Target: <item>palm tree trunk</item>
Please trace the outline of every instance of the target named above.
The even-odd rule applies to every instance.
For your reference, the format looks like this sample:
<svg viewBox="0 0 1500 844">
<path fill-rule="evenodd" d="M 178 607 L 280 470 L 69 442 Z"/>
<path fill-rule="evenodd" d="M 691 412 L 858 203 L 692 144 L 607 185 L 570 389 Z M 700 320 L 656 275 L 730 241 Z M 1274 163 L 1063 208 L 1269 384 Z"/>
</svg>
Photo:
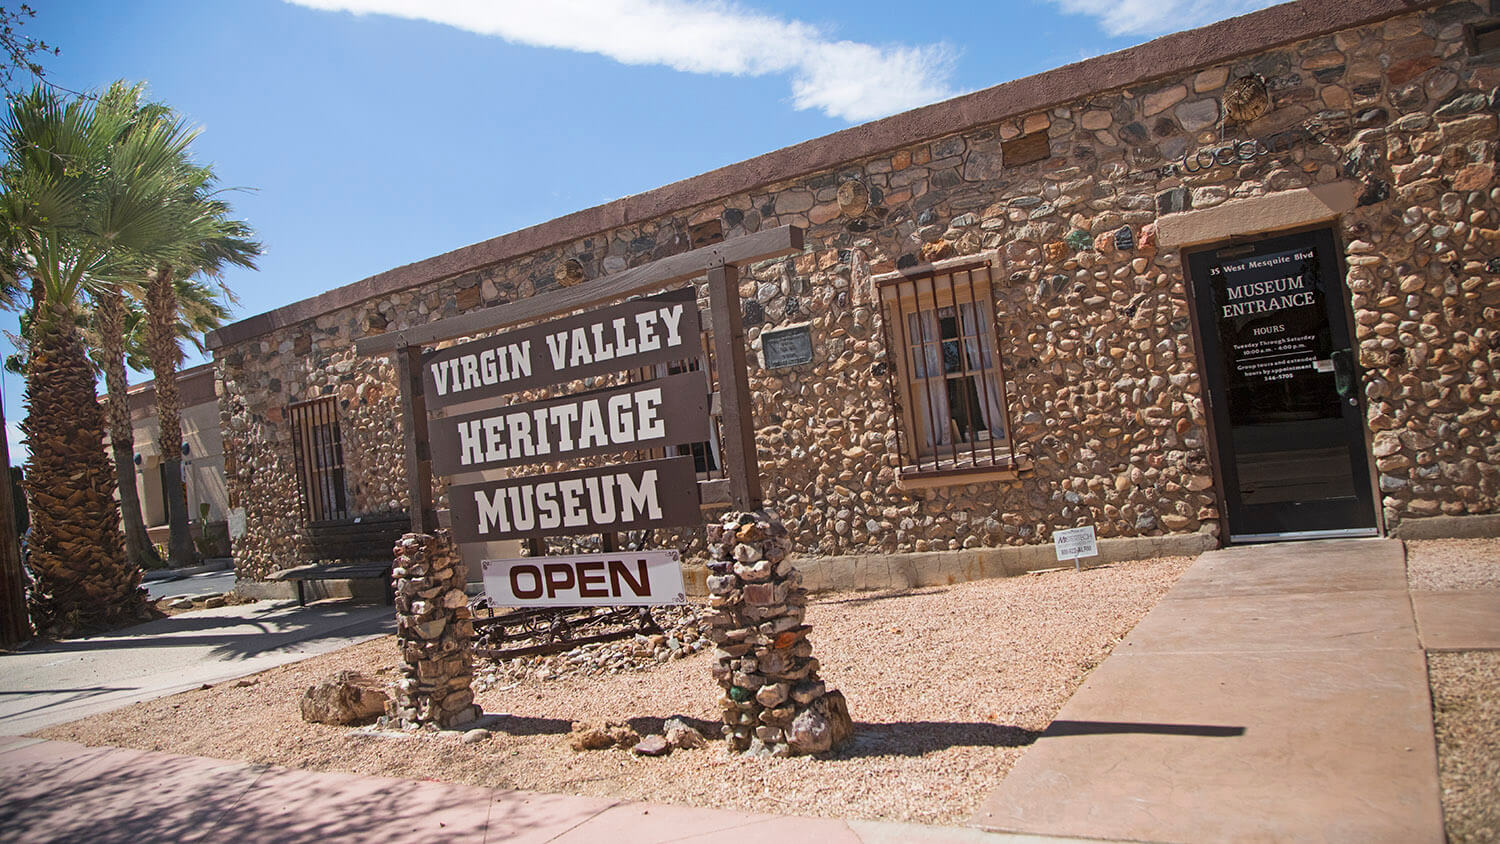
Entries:
<svg viewBox="0 0 1500 844">
<path fill-rule="evenodd" d="M 159 567 L 162 562 L 150 540 L 145 526 L 135 476 L 133 431 L 128 402 L 128 387 L 124 357 L 125 310 L 122 292 L 115 287 L 96 297 L 95 318 L 106 386 L 110 443 L 116 471 L 120 506 L 123 524 L 126 559 L 145 567 Z"/>
<path fill-rule="evenodd" d="M 10 458 L 8 448 L 8 438 L 0 434 L 0 470 L 6 474 L 0 481 L 0 647 L 11 647 L 31 638 L 32 631 L 26 604 L 25 579 L 21 564 L 17 521 L 14 507 L 11 478 L 9 474 Z M 3 407 L 0 407 L 0 433 L 4 430 Z"/>
<path fill-rule="evenodd" d="M 173 267 L 162 264 L 148 281 L 146 303 L 148 330 L 147 348 L 153 372 L 159 431 L 159 446 L 164 467 L 164 489 L 169 525 L 169 561 L 173 567 L 192 565 L 198 557 L 191 537 L 190 518 L 182 476 L 180 401 L 176 378 L 182 355 L 177 333 L 177 301 L 172 279 Z"/>
<path fill-rule="evenodd" d="M 31 501 L 32 522 L 28 547 L 28 566 L 35 577 L 30 597 L 32 620 L 41 634 L 56 636 L 91 628 L 118 626 L 145 617 L 146 604 L 139 566 L 124 560 L 115 495 L 115 476 L 103 449 L 104 418 L 95 393 L 95 380 L 82 342 L 68 309 L 36 298 L 26 392 L 28 414 L 23 426 L 30 452 L 24 486 Z"/>
</svg>

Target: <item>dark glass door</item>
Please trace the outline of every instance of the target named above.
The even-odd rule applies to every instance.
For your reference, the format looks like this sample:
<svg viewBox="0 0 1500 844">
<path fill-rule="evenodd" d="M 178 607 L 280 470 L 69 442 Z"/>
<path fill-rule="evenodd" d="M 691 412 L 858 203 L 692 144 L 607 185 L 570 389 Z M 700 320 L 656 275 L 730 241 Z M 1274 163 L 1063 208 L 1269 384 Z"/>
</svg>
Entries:
<svg viewBox="0 0 1500 844">
<path fill-rule="evenodd" d="M 1198 250 L 1186 255 L 1206 367 L 1204 374 L 1213 416 L 1230 543 L 1315 537 L 1375 535 L 1377 528 L 1355 364 L 1338 258 L 1331 230 L 1320 230 Z"/>
</svg>

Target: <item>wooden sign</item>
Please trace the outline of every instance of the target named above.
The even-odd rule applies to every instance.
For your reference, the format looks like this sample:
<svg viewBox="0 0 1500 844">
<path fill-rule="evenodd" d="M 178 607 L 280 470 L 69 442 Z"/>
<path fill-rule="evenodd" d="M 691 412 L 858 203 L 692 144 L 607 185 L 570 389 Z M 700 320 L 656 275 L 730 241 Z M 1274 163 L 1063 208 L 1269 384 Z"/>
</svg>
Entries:
<svg viewBox="0 0 1500 844">
<path fill-rule="evenodd" d="M 498 605 L 520 607 L 547 606 L 571 607 L 590 606 L 652 606 L 686 603 L 686 598 L 680 563 L 680 553 L 676 550 L 651 550 L 481 561 L 485 594 Z"/>
<path fill-rule="evenodd" d="M 700 353 L 700 323 L 695 290 L 691 287 L 634 300 L 562 319 L 464 343 L 422 355 L 422 374 L 428 410 L 600 374 L 697 357 Z"/>
<path fill-rule="evenodd" d="M 453 536 L 460 542 L 483 542 L 509 539 L 610 532 L 692 524 L 700 520 L 696 472 L 691 455 L 643 462 L 458 486 L 449 489 Z"/>
<path fill-rule="evenodd" d="M 705 441 L 710 438 L 707 376 L 702 371 L 683 373 L 648 382 L 532 403 L 514 405 L 430 421 L 433 470 L 442 475 L 538 462 Z"/>
</svg>

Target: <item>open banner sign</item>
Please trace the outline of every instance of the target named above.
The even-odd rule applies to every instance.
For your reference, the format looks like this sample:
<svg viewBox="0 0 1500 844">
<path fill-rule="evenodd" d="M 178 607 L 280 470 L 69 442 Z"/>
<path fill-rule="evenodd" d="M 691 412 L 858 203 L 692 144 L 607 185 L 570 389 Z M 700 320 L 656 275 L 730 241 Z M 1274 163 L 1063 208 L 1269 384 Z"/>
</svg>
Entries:
<svg viewBox="0 0 1500 844">
<path fill-rule="evenodd" d="M 680 553 L 674 549 L 482 561 L 485 593 L 502 606 L 644 606 L 685 603 L 686 599 L 680 564 Z"/>
</svg>

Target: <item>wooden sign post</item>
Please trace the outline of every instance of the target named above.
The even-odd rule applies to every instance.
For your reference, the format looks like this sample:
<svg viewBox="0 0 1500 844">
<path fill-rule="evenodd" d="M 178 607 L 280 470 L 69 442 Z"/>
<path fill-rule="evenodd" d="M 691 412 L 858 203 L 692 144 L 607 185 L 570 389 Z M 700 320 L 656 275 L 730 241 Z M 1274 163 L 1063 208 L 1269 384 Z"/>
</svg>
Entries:
<svg viewBox="0 0 1500 844">
<path fill-rule="evenodd" d="M 699 412 L 682 404 L 696 390 L 679 388 L 686 380 L 488 410 L 429 421 L 429 410 L 588 376 L 698 357 L 700 317 L 692 287 L 625 302 L 628 298 L 706 276 L 716 365 L 726 481 L 698 481 L 698 501 L 750 510 L 761 504 L 761 493 L 738 291 L 740 265 L 798 253 L 802 248 L 802 230 L 788 226 L 706 246 L 577 286 L 357 341 L 360 355 L 395 354 L 400 380 L 409 506 L 413 533 L 430 534 L 439 527 L 432 489 L 433 471 L 445 474 L 705 440 L 704 431 L 687 420 Z M 653 470 L 591 470 L 532 483 L 524 479 L 458 486 L 450 491 L 455 533 L 462 540 L 526 537 L 537 554 L 541 535 L 600 532 L 609 551 L 618 530 L 662 525 L 696 511 L 679 492 L 693 489 L 692 458 L 668 458 Z M 492 336 L 438 351 L 425 350 L 440 341 L 477 334 Z M 638 485 L 652 479 L 654 494 Z"/>
</svg>

